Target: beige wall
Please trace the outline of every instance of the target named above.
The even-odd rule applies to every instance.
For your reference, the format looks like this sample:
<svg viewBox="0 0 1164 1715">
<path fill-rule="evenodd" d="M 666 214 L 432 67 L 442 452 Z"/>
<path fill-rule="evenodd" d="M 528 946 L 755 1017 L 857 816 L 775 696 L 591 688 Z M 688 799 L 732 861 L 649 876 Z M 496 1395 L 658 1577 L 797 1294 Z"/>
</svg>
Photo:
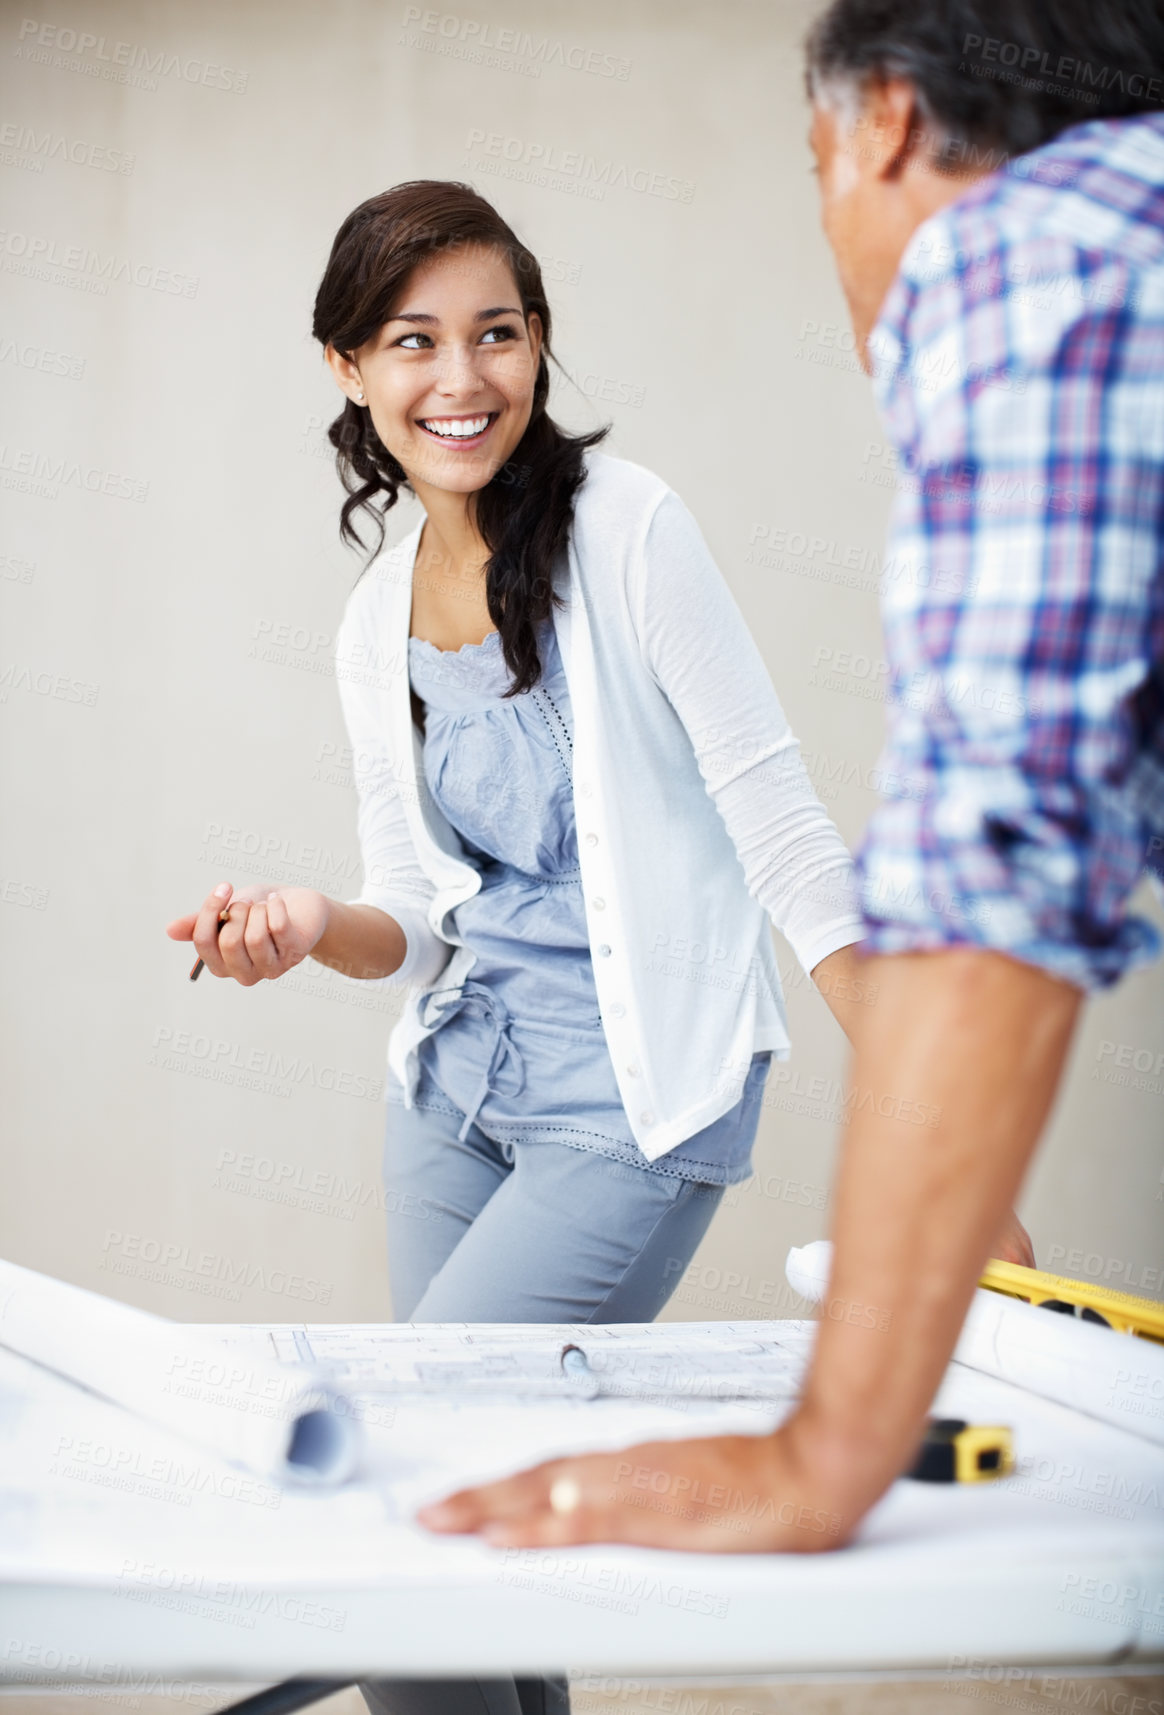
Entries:
<svg viewBox="0 0 1164 1715">
<path fill-rule="evenodd" d="M 614 420 L 613 449 L 661 472 L 693 507 L 755 630 L 827 802 L 851 841 L 869 816 L 882 716 L 876 595 L 829 564 L 879 553 L 889 498 L 881 435 L 816 222 L 797 51 L 808 10 L 797 1 L 481 5 L 462 21 L 533 34 L 508 67 L 474 62 L 444 12 L 406 28 L 403 4 L 296 0 L 75 0 L 50 12 L 27 0 L 0 15 L 4 193 L 0 563 L 6 820 L 2 894 L 6 1127 L 0 1246 L 12 1258 L 183 1319 L 383 1318 L 390 1312 L 377 1188 L 383 1105 L 323 1084 L 377 1085 L 391 1016 L 376 993 L 354 992 L 313 965 L 257 990 L 185 978 L 189 959 L 161 930 L 219 880 L 269 877 L 354 892 L 359 853 L 329 650 L 356 564 L 336 542 L 338 486 L 320 434 L 335 397 L 308 334 L 311 301 L 335 226 L 354 204 L 390 183 L 416 176 L 471 178 L 546 260 L 562 362 L 581 385 L 559 387 L 560 413 L 573 424 Z M 1124 1048 L 1142 1064 L 1164 1053 L 1164 971 L 1158 966 L 1090 1006 L 1068 1081 L 1022 1206 L 1042 1259 L 1115 1273 L 1126 1286 L 1159 1286 L 1164 1074 L 1140 1087 L 1103 1081 Z M 785 1249 L 825 1230 L 841 1045 L 821 1002 L 800 984 L 790 994 L 799 1100 L 771 1087 L 753 1181 L 720 1214 L 670 1315 L 688 1318 L 788 1313 L 781 1287 Z M 312 1070 L 287 1093 L 240 1087 L 230 1065 L 277 1054 Z M 279 1201 L 221 1170 L 231 1151 L 284 1182 Z M 822 681 L 820 649 L 851 652 L 854 666 Z M 612 164 L 608 182 L 579 179 L 578 155 Z M 562 163 L 556 175 L 507 165 L 506 153 Z M 330 1200 L 309 1195 L 314 1175 L 339 1175 Z M 256 1278 L 230 1291 L 221 1278 L 246 1264 Z M 797 534 L 834 545 L 807 561 Z M 204 1078 L 214 1042 L 224 1078 Z"/>
</svg>

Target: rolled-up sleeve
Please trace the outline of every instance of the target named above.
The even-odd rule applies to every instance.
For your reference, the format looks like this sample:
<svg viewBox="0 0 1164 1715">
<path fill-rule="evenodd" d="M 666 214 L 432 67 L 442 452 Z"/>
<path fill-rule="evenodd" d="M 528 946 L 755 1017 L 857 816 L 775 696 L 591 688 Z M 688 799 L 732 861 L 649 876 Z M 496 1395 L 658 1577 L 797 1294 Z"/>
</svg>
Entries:
<svg viewBox="0 0 1164 1715">
<path fill-rule="evenodd" d="M 898 455 L 899 481 L 884 572 L 883 609 L 892 687 L 883 775 L 910 781 L 909 796 L 886 796 L 871 820 L 858 860 L 869 951 L 898 952 L 969 944 L 1007 952 L 1085 989 L 1107 985 L 1159 946 L 1151 926 L 1126 915 L 1127 900 L 1144 865 L 1148 831 L 1142 805 L 1153 764 L 1145 740 L 1146 706 L 1158 694 L 1164 509 L 1164 322 L 1142 285 L 1106 257 L 1078 253 L 1060 239 L 969 253 L 955 226 L 939 227 L 895 286 L 883 319 L 879 400 Z"/>
</svg>

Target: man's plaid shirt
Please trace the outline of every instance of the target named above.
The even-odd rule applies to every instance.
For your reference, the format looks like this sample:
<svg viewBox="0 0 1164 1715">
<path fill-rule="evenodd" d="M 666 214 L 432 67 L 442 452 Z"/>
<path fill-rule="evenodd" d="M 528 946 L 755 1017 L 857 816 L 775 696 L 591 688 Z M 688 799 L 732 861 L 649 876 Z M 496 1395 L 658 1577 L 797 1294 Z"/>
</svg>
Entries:
<svg viewBox="0 0 1164 1715">
<path fill-rule="evenodd" d="M 899 481 L 886 560 L 883 610 L 893 682 L 884 770 L 901 788 L 875 811 L 859 857 L 868 950 L 891 952 L 969 944 L 1008 952 L 1086 989 L 1107 984 L 1160 947 L 1149 923 L 1124 914 L 1129 895 L 1145 867 L 1164 877 L 1164 114 L 1078 125 L 985 178 L 915 233 L 870 342 L 879 404 L 898 459 Z"/>
</svg>

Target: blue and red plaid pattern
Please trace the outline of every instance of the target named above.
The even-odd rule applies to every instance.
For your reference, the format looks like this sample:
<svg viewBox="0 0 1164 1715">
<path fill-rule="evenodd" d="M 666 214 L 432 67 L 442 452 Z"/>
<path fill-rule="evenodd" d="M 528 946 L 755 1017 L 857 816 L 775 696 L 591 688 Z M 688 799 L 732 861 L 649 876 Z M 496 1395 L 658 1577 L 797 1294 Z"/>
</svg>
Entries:
<svg viewBox="0 0 1164 1715">
<path fill-rule="evenodd" d="M 909 780 L 909 796 L 886 796 L 872 818 L 858 861 L 870 951 L 893 952 L 969 944 L 1008 952 L 1086 989 L 1105 985 L 1160 949 L 1156 930 L 1126 912 L 1129 896 L 1145 868 L 1164 877 L 1164 114 L 1081 124 L 982 180 L 915 233 L 870 342 L 878 400 L 899 467 L 882 602 L 892 683 L 884 778 Z"/>
</svg>

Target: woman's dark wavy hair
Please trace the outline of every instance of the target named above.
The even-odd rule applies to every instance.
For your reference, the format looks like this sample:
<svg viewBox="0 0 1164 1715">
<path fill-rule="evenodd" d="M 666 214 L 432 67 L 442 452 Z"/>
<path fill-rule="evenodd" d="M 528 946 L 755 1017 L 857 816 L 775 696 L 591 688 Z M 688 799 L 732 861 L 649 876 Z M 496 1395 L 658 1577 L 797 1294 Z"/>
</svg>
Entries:
<svg viewBox="0 0 1164 1715">
<path fill-rule="evenodd" d="M 339 228 L 314 304 L 313 337 L 349 358 L 388 321 L 414 268 L 466 244 L 487 244 L 501 250 L 510 265 L 525 319 L 535 312 L 542 322 L 543 338 L 529 425 L 510 459 L 476 495 L 475 523 L 490 553 L 486 568 L 486 599 L 511 676 L 509 696 L 535 685 L 541 668 L 534 627 L 553 611 L 553 568 L 568 539 L 576 494 L 585 477 L 584 452 L 607 434 L 606 428 L 575 436 L 563 432 L 547 414 L 552 319 L 537 261 L 492 206 L 468 186 L 454 181 L 421 180 L 401 184 L 357 206 Z M 327 431 L 347 498 L 341 510 L 340 534 L 348 544 L 367 547 L 356 526 L 356 514 L 367 512 L 377 529 L 368 564 L 384 543 L 384 517 L 408 483 L 405 471 L 380 440 L 367 407 L 349 401 Z"/>
<path fill-rule="evenodd" d="M 1164 7 L 1159 0 L 834 0 L 811 28 L 807 42 L 807 76 L 810 98 L 819 85 L 845 81 L 860 86 L 900 76 L 913 83 L 922 113 L 945 141 L 935 165 L 955 169 L 967 159 L 992 166 L 991 153 L 1007 156 L 1025 153 L 1051 141 L 1064 129 L 1085 121 L 1161 110 L 1164 105 Z"/>
</svg>

